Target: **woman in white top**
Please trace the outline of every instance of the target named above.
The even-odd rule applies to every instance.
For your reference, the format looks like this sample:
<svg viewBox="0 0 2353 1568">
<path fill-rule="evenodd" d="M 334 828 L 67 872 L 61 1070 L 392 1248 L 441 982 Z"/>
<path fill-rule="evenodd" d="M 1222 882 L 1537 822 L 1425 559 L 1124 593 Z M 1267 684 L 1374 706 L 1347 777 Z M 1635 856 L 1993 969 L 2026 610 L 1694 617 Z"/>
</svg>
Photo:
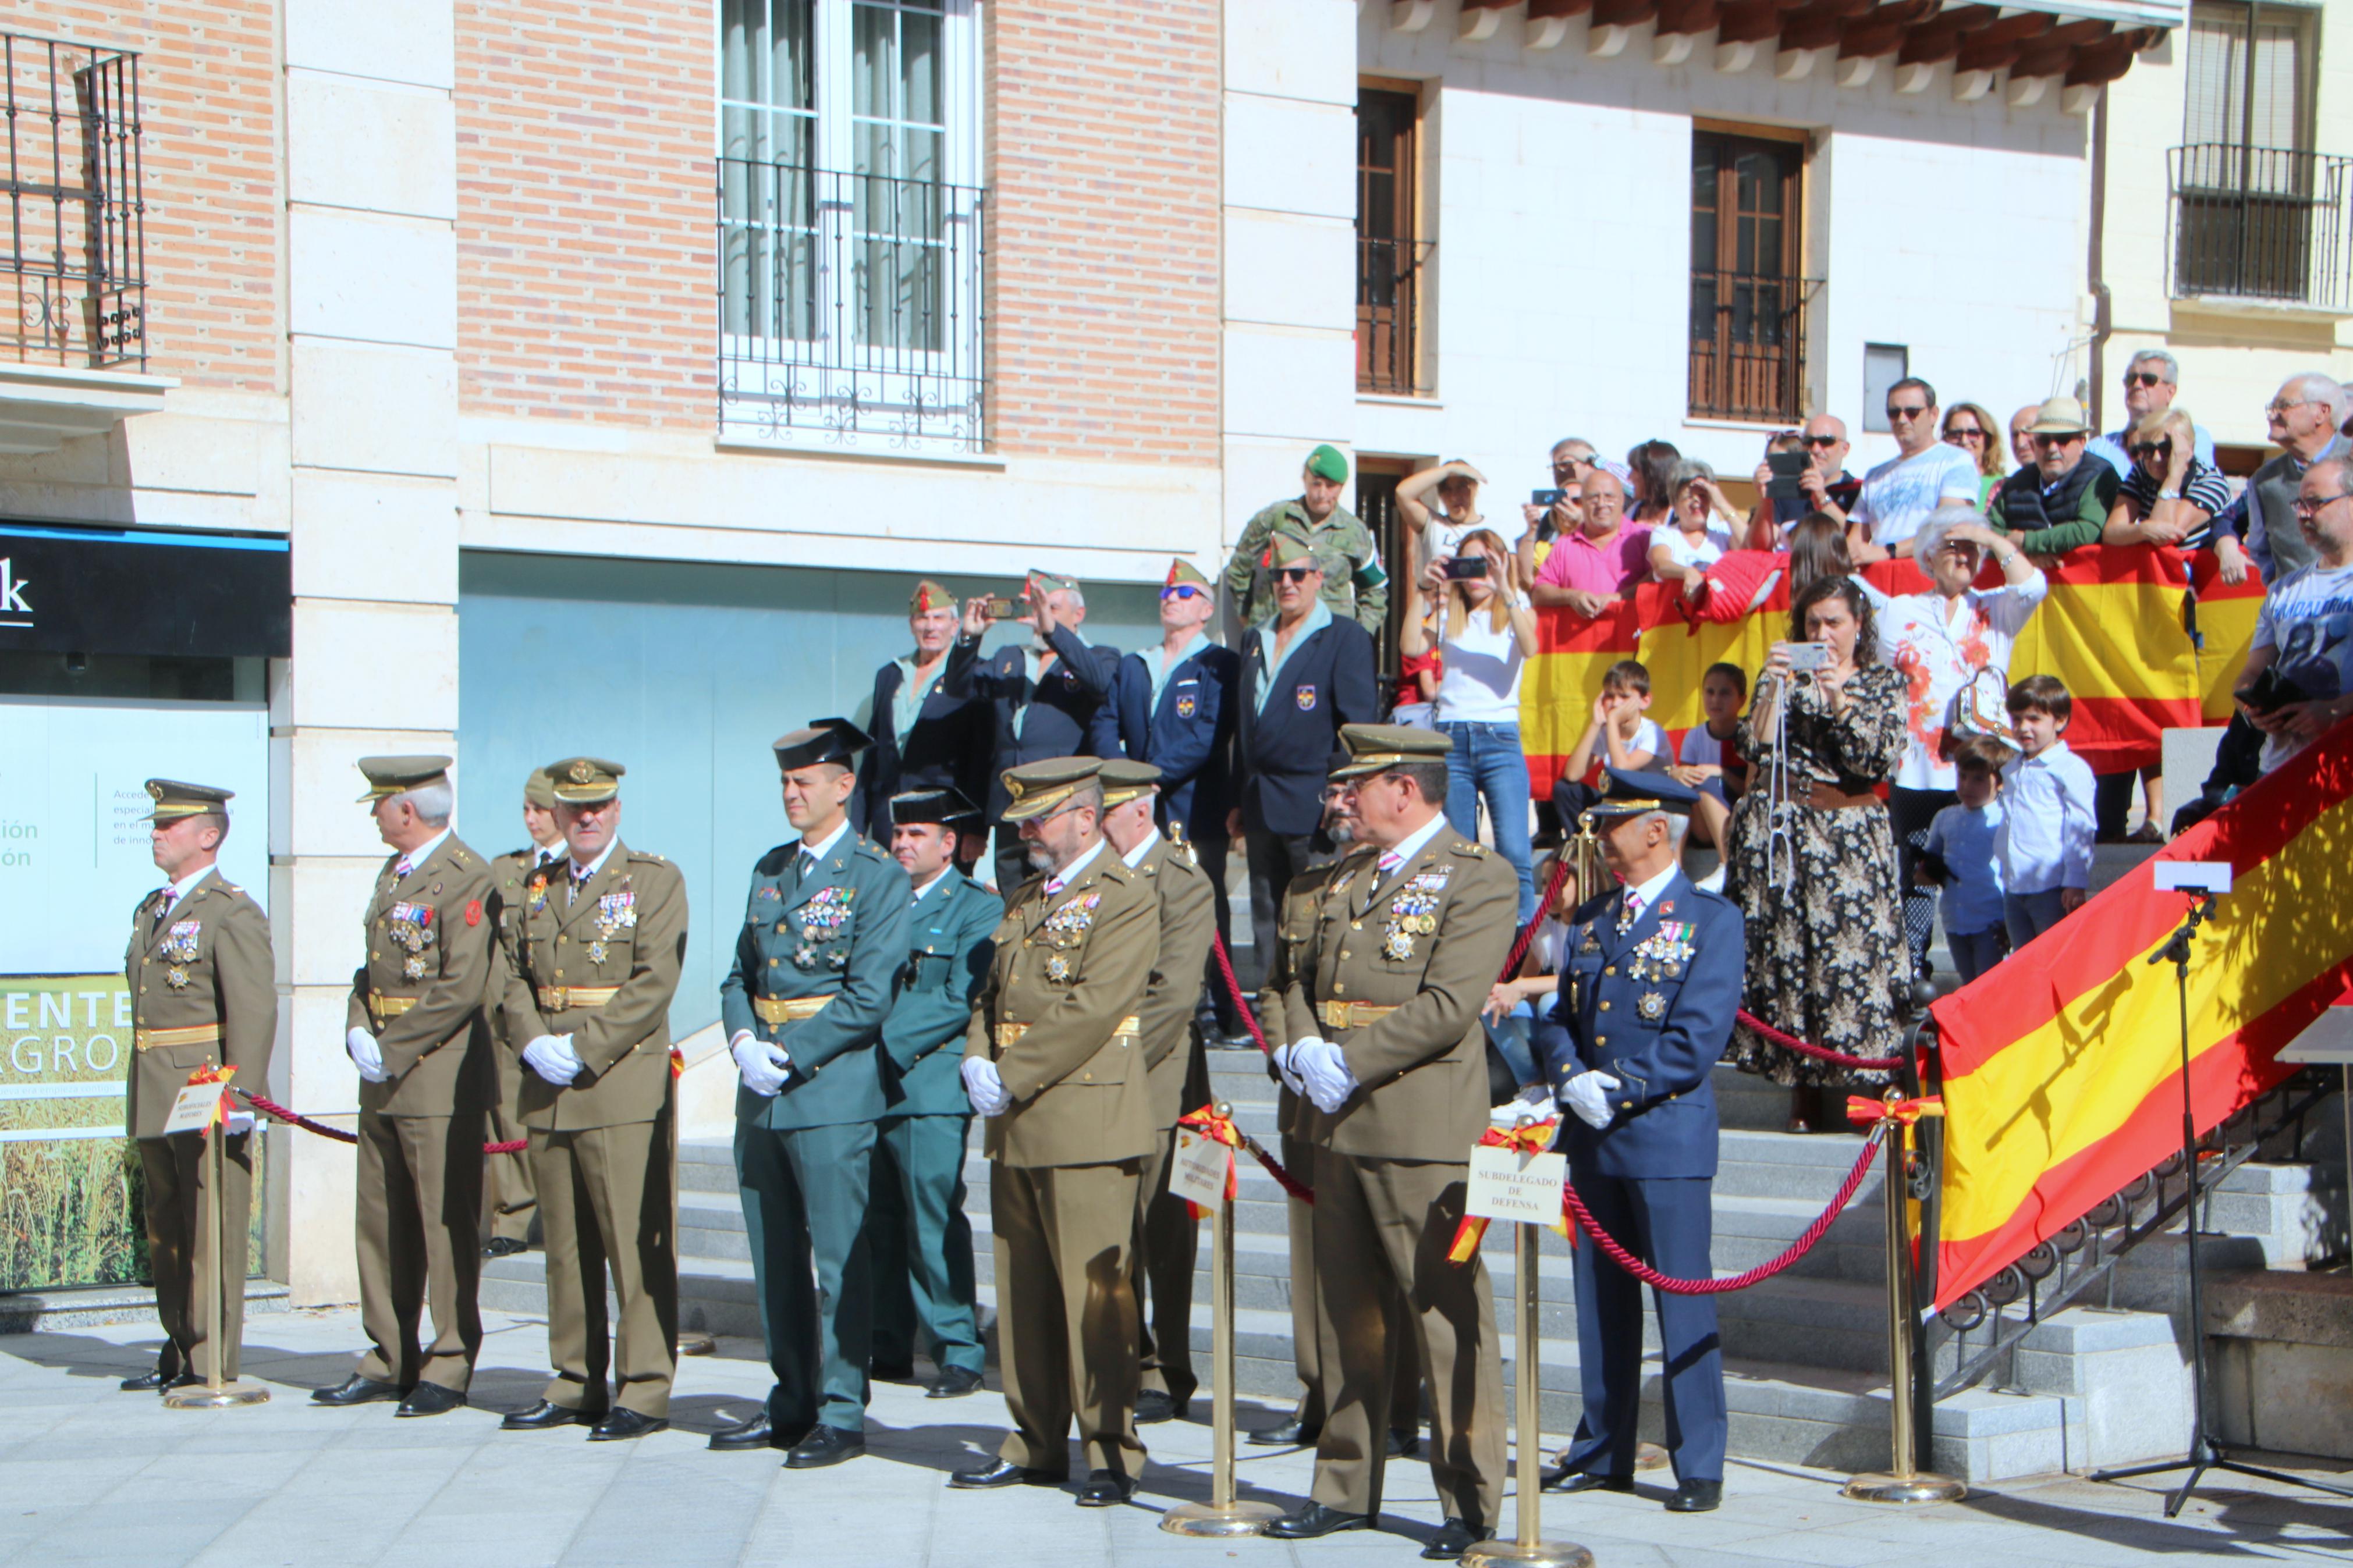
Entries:
<svg viewBox="0 0 2353 1568">
<path fill-rule="evenodd" d="M 1482 473 L 1462 459 L 1453 459 L 1410 475 L 1399 482 L 1395 493 L 1399 513 L 1417 542 L 1415 556 L 1423 564 L 1455 555 L 1464 536 L 1485 522 L 1477 508 L 1477 495 L 1485 481 Z"/>
<path fill-rule="evenodd" d="M 1718 487 L 1711 468 L 1704 462 L 1687 459 L 1679 464 L 1672 484 L 1672 510 L 1666 523 L 1652 530 L 1649 555 L 1654 581 L 1682 584 L 1685 599 L 1696 599 L 1705 587 L 1705 568 L 1733 547 L 1732 523 L 1738 518 Z"/>
<path fill-rule="evenodd" d="M 1934 512 L 1915 536 L 1915 558 L 1930 578 L 1928 591 L 1890 599 L 1875 610 L 1880 658 L 1905 679 L 1909 694 L 1906 750 L 1893 781 L 1887 807 L 1899 854 L 1906 937 L 1915 972 L 1922 961 L 1934 923 L 1935 890 L 1916 884 L 1912 867 L 1936 811 L 1957 801 L 1954 766 L 1945 754 L 1945 736 L 1957 693 L 1982 672 L 1992 669 L 2004 685 L 2015 639 L 2049 590 L 2045 576 L 2006 536 L 1994 532 L 1972 506 L 1947 506 Z M 1979 592 L 1973 584 L 1989 555 L 2000 563 L 2005 581 L 2000 588 Z"/>
<path fill-rule="evenodd" d="M 1422 622 L 1425 598 L 1439 602 L 1436 632 L 1444 667 L 1434 705 L 1435 727 L 1452 739 L 1446 816 L 1457 832 L 1477 838 L 1479 797 L 1485 797 L 1495 849 L 1512 863 L 1520 885 L 1520 920 L 1524 924 L 1535 911 L 1529 828 L 1531 784 L 1519 729 L 1519 686 L 1525 664 L 1538 649 L 1533 611 L 1510 578 L 1512 554 L 1497 532 L 1479 527 L 1462 536 L 1456 559 L 1484 563 L 1480 576 L 1450 578 L 1447 559 L 1434 560 L 1409 583 L 1399 652 L 1415 657 L 1427 651 L 1429 634 Z"/>
</svg>

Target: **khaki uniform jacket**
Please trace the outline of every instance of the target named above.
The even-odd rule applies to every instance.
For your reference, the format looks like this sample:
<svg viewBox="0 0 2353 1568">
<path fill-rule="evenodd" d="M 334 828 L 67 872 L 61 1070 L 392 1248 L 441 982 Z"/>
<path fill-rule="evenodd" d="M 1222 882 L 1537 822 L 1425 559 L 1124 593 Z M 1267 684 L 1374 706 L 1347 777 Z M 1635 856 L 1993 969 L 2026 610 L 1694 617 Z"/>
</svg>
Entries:
<svg viewBox="0 0 2353 1568">
<path fill-rule="evenodd" d="M 995 931 L 992 965 L 967 1032 L 965 1056 L 995 1061 L 1013 1106 L 986 1121 L 984 1149 L 988 1157 L 1014 1166 L 1065 1166 L 1109 1163 L 1149 1155 L 1155 1147 L 1147 1068 L 1136 1036 L 1114 1033 L 1143 1005 L 1160 937 L 1159 905 L 1155 881 L 1126 867 L 1107 842 L 1074 879 L 1050 897 L 1043 876 L 1018 889 Z"/>
<path fill-rule="evenodd" d="M 1290 1041 L 1317 1035 L 1338 1045 L 1359 1087 L 1335 1113 L 1302 1110 L 1307 1137 L 1338 1153 L 1368 1158 L 1462 1162 L 1487 1123 L 1490 1109 L 1481 1011 L 1516 934 L 1516 877 L 1503 858 L 1443 826 L 1417 853 L 1387 878 L 1377 872 L 1377 858 L 1350 857 L 1332 877 L 1315 908 L 1312 967 L 1292 973 L 1284 1000 L 1284 1026 Z M 1367 1021 L 1335 1022 L 1330 1007 L 1354 1003 L 1389 1010 Z"/>
<path fill-rule="evenodd" d="M 523 907 L 525 885 L 540 858 L 535 846 L 498 855 L 491 863 L 492 895 L 488 908 L 495 926 L 493 961 L 486 978 L 483 1005 L 491 1037 L 502 1104 L 513 1108 L 520 1091 L 519 1075 L 530 1071 L 520 1065 L 520 1050 L 528 1039 L 517 1038 L 508 1026 L 504 1007 L 509 970 L 504 955 Z"/>
<path fill-rule="evenodd" d="M 273 954 L 267 918 L 248 896 L 213 869 L 164 915 L 160 890 L 135 907 L 124 965 L 134 1022 L 134 1060 L 127 1076 L 125 1123 L 133 1138 L 158 1138 L 174 1100 L 192 1072 L 206 1065 L 235 1067 L 234 1087 L 264 1094 L 276 1031 L 278 1006 Z M 140 1046 L 151 1031 L 217 1026 L 221 1039 L 203 1044 Z"/>
<path fill-rule="evenodd" d="M 494 880 L 490 864 L 451 833 L 406 879 L 395 879 L 399 855 L 387 857 L 363 920 L 367 959 L 354 974 L 345 1026 L 375 1033 L 388 1081 L 360 1084 L 361 1110 L 394 1116 L 443 1116 L 484 1110 L 496 1092 L 494 1063 L 483 1013 L 490 976 L 500 969 Z M 412 1000 L 408 1009 L 377 1017 L 371 1000 Z"/>
<path fill-rule="evenodd" d="M 558 1089 L 526 1068 L 522 1101 L 523 1125 L 534 1131 L 567 1131 L 653 1121 L 662 1113 L 671 1095 L 670 1006 L 681 976 L 687 935 L 688 904 L 683 876 L 675 866 L 657 856 L 634 852 L 617 839 L 599 869 L 566 901 L 572 864 L 561 859 L 530 875 L 507 940 L 506 1021 L 512 1047 L 519 1052 L 540 1036 L 569 1034 L 584 1069 L 572 1084 Z M 601 1005 L 559 1008 L 565 989 L 617 988 Z"/>
<path fill-rule="evenodd" d="M 1290 1027 L 1284 999 L 1293 976 L 1312 974 L 1315 960 L 1314 940 L 1322 896 L 1334 879 L 1348 871 L 1358 859 L 1377 855 L 1369 847 L 1356 846 L 1335 859 L 1309 868 L 1293 879 L 1285 891 L 1279 910 L 1277 943 L 1256 1004 L 1261 1029 L 1271 1049 L 1321 1032 L 1311 1018 L 1303 1016 L 1296 1030 Z M 1305 1139 L 1314 1105 L 1284 1084 L 1270 1060 L 1267 1071 L 1278 1083 L 1278 1129 L 1284 1134 Z"/>
<path fill-rule="evenodd" d="M 1215 926 L 1214 899 L 1208 879 L 1182 848 L 1157 836 L 1134 869 L 1155 888 L 1159 904 L 1158 944 L 1145 994 L 1138 1011 L 1140 1041 L 1148 1068 L 1153 1124 L 1157 1131 L 1167 1131 L 1190 1108 L 1182 1103 L 1188 1069 L 1196 1048 L 1195 1020 Z"/>
</svg>

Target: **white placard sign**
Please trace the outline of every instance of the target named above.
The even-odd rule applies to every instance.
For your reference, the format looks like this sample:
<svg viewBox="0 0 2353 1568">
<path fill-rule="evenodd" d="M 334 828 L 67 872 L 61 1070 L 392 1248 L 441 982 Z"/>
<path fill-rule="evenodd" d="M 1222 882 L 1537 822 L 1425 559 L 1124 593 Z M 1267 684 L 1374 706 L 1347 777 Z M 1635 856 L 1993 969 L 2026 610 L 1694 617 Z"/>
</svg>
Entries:
<svg viewBox="0 0 2353 1568">
<path fill-rule="evenodd" d="M 1566 1155 L 1546 1152 L 1528 1154 L 1500 1147 L 1480 1146 L 1471 1152 L 1466 1212 L 1472 1216 L 1528 1224 L 1551 1225 L 1562 1215 L 1567 1173 Z"/>
<path fill-rule="evenodd" d="M 1214 1208 L 1224 1202 L 1233 1154 L 1228 1146 L 1187 1129 L 1180 1129 L 1167 1184 L 1170 1193 L 1205 1208 Z"/>
<path fill-rule="evenodd" d="M 191 1085 L 183 1088 L 176 1096 L 162 1131 L 165 1136 L 204 1130 L 210 1124 L 216 1106 L 228 1086 L 227 1079 L 216 1082 Z"/>
</svg>

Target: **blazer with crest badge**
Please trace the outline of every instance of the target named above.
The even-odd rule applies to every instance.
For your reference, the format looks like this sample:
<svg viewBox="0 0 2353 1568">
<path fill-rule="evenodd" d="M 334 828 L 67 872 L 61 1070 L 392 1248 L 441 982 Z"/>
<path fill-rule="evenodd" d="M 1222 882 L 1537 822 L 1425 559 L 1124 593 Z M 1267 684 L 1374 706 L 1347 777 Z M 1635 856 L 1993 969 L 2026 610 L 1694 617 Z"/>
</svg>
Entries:
<svg viewBox="0 0 2353 1568">
<path fill-rule="evenodd" d="M 133 1058 L 127 1077 L 125 1125 L 133 1138 L 158 1138 L 178 1092 L 199 1067 L 224 1065 L 237 1068 L 233 1087 L 265 1094 L 279 1007 L 268 919 L 242 889 L 223 879 L 216 868 L 209 871 L 165 914 L 160 889 L 135 907 L 125 963 L 134 1026 Z M 211 1043 L 137 1045 L 138 1038 L 151 1031 L 207 1027 L 216 1027 L 220 1038 Z"/>
<path fill-rule="evenodd" d="M 496 1093 L 496 1076 L 484 1004 L 489 977 L 498 963 L 496 881 L 491 866 L 451 833 L 405 879 L 395 879 L 399 855 L 387 857 L 364 914 L 365 961 L 354 973 L 346 1028 L 365 1028 L 376 1036 L 388 1078 L 385 1083 L 360 1082 L 360 1109 L 385 1115 L 446 1116 L 485 1110 Z"/>
</svg>

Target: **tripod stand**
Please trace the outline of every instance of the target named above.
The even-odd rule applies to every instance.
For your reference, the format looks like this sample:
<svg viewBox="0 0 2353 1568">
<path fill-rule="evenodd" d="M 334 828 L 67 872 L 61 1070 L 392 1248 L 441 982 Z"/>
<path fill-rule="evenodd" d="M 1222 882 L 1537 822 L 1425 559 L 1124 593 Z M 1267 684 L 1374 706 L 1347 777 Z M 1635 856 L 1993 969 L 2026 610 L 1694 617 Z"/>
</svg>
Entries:
<svg viewBox="0 0 2353 1568">
<path fill-rule="evenodd" d="M 2183 1161 L 2189 1197 L 2184 1211 L 2189 1291 L 2189 1324 L 2192 1363 L 2192 1426 L 2187 1456 L 2182 1459 L 2158 1461 L 2094 1472 L 2092 1481 L 2115 1481 L 2185 1468 L 2189 1472 L 2180 1488 L 2168 1497 L 2163 1512 L 2168 1520 L 2178 1516 L 2205 1472 L 2211 1469 L 2268 1479 L 2353 1499 L 2353 1489 L 2303 1477 L 2235 1461 L 2207 1435 L 2207 1374 L 2198 1209 L 2200 1194 L 2193 1105 L 2191 1100 L 2188 979 L 2194 936 L 2212 908 L 2214 893 L 2193 890 L 2189 916 L 2165 945 L 2147 961 L 2151 964 L 2170 960 L 2174 966 L 2178 989 L 2181 1059 Z"/>
</svg>

